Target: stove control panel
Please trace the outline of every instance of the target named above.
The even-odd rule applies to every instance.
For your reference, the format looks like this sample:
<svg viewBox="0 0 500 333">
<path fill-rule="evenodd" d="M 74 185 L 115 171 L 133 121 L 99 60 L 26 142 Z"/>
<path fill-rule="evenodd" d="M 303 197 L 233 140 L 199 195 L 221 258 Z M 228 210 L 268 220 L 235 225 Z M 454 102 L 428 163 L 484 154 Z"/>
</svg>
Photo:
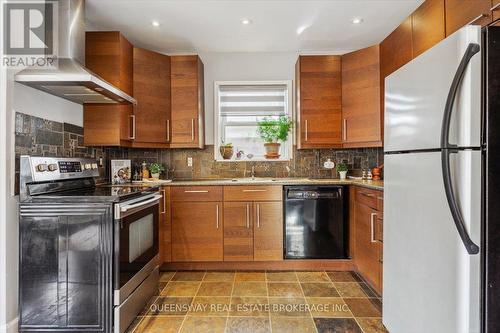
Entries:
<svg viewBox="0 0 500 333">
<path fill-rule="evenodd" d="M 99 168 L 96 160 L 91 159 L 71 158 L 38 157 L 28 156 L 22 156 L 21 159 L 25 162 L 24 165 L 29 166 L 31 177 L 35 182 L 44 181 L 51 181 L 63 179 L 98 177 L 99 175 Z"/>
</svg>

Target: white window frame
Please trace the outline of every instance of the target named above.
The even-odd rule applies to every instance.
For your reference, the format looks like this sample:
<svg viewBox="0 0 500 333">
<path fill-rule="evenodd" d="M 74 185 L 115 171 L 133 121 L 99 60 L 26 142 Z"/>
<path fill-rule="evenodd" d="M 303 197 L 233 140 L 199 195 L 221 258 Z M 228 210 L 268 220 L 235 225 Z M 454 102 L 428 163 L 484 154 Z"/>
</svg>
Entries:
<svg viewBox="0 0 500 333">
<path fill-rule="evenodd" d="M 214 159 L 218 162 L 267 162 L 278 162 L 289 161 L 293 159 L 293 147 L 295 143 L 295 114 L 294 97 L 293 80 L 273 80 L 271 81 L 214 81 Z M 238 160 L 233 157 L 232 159 L 226 160 L 221 157 L 219 152 L 221 127 L 222 125 L 220 121 L 219 87 L 225 85 L 286 85 L 288 98 L 287 105 L 287 115 L 292 121 L 293 125 L 286 144 L 286 148 L 288 151 L 288 155 L 286 158 L 272 159 L 267 159 L 264 157 L 255 157 L 251 159 L 245 158 Z"/>
</svg>

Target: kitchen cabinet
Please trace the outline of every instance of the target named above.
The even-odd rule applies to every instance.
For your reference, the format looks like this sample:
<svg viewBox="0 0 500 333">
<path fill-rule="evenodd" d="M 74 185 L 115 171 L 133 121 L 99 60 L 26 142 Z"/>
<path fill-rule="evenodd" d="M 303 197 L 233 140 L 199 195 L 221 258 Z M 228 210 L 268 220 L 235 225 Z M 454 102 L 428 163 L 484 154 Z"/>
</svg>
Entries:
<svg viewBox="0 0 500 333">
<path fill-rule="evenodd" d="M 343 134 L 343 147 L 349 148 L 366 147 L 381 147 L 383 143 L 383 113 L 381 108 L 380 73 L 380 54 L 379 45 L 370 47 L 346 54 L 342 56 L 342 112 Z"/>
<path fill-rule="evenodd" d="M 467 24 L 472 22 L 476 24 L 484 26 L 492 22 L 492 17 L 490 11 L 492 7 L 492 0 L 445 0 L 446 18 L 445 17 L 446 25 L 446 35 L 448 36 Z"/>
<path fill-rule="evenodd" d="M 445 0 L 426 0 L 412 15 L 412 37 L 413 57 L 416 57 L 445 38 Z"/>
<path fill-rule="evenodd" d="M 133 47 L 127 39 L 117 31 L 109 32 L 86 32 L 85 61 L 86 67 L 104 79 L 133 97 Z M 134 137 L 135 129 L 133 125 L 133 105 L 119 105 L 107 104 L 105 105 L 84 105 L 83 120 L 84 126 L 84 145 L 89 146 L 131 146 L 131 141 Z"/>
<path fill-rule="evenodd" d="M 495 21 L 499 19 L 500 17 L 500 0 L 492 0 L 492 8 L 491 13 L 490 13 L 492 17 L 492 21 Z M 498 22 L 495 22 L 494 25 L 498 25 Z"/>
<path fill-rule="evenodd" d="M 323 56 L 300 56 L 296 64 L 296 90 L 297 122 L 297 149 L 325 148 L 335 148 L 342 147 L 341 92 L 341 56 L 321 55 Z"/>
<path fill-rule="evenodd" d="M 412 25 L 412 17 L 409 16 L 387 37 L 380 43 L 380 69 L 382 82 L 381 89 L 382 93 L 384 92 L 383 85 L 385 78 L 390 74 L 408 62 L 413 59 Z"/>
<path fill-rule="evenodd" d="M 282 201 L 273 201 L 271 202 L 258 202 L 254 203 L 255 214 L 254 233 L 254 261 L 274 261 L 283 260 L 283 224 Z"/>
<path fill-rule="evenodd" d="M 200 58 L 196 55 L 190 55 L 188 56 L 171 56 L 171 129 L 170 148 L 204 148 L 204 67 Z"/>
<path fill-rule="evenodd" d="M 171 187 L 171 204 L 172 234 L 171 238 L 172 246 L 172 262 L 178 262 L 201 261 L 223 261 L 223 217 L 222 188 L 219 186 L 180 186 L 178 187 Z"/>
<path fill-rule="evenodd" d="M 138 103 L 134 108 L 133 115 L 135 134 L 133 141 L 133 147 L 158 148 L 167 148 L 170 141 L 170 128 L 171 124 L 170 115 L 171 111 L 170 90 L 170 57 L 165 55 L 144 49 L 138 48 L 133 48 L 133 86 L 134 96 Z"/>
<path fill-rule="evenodd" d="M 353 206 L 354 210 L 354 253 L 352 253 L 358 271 L 369 284 L 380 294 L 382 294 L 382 280 L 383 272 L 382 268 L 383 240 L 382 236 L 383 222 L 383 197 L 382 192 L 363 188 L 356 188 L 354 192 L 355 197 Z"/>
<path fill-rule="evenodd" d="M 254 258 L 254 246 L 253 223 L 253 202 L 224 202 L 224 261 L 252 261 Z"/>
<path fill-rule="evenodd" d="M 162 186 L 160 190 L 162 197 L 160 200 L 160 216 L 159 214 L 160 227 L 159 238 L 160 236 L 159 246 L 159 250 L 160 264 L 172 261 L 172 248 L 171 244 L 172 238 L 171 210 L 170 199 L 171 196 L 170 187 L 166 186 Z"/>
</svg>

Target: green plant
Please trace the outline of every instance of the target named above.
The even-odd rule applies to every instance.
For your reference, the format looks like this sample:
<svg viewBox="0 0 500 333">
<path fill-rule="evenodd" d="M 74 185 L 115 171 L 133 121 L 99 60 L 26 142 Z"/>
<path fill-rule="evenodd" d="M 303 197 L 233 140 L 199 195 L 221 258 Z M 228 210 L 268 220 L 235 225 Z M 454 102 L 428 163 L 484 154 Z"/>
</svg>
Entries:
<svg viewBox="0 0 500 333">
<path fill-rule="evenodd" d="M 341 172 L 344 171 L 348 171 L 348 167 L 347 164 L 346 164 L 342 162 L 340 163 L 338 163 L 337 166 L 337 171 Z"/>
<path fill-rule="evenodd" d="M 151 163 L 149 167 L 150 172 L 153 174 L 157 174 L 161 173 L 166 169 L 163 166 L 163 165 L 156 163 Z"/>
<path fill-rule="evenodd" d="M 224 143 L 223 139 L 221 144 L 220 147 L 224 147 L 231 148 L 233 147 L 233 144 L 231 143 Z"/>
<path fill-rule="evenodd" d="M 292 120 L 286 116 L 281 116 L 277 119 L 272 119 L 266 118 L 258 123 L 258 135 L 267 143 L 275 143 L 279 141 L 283 142 L 287 140 L 288 136 L 293 124 Z"/>
</svg>

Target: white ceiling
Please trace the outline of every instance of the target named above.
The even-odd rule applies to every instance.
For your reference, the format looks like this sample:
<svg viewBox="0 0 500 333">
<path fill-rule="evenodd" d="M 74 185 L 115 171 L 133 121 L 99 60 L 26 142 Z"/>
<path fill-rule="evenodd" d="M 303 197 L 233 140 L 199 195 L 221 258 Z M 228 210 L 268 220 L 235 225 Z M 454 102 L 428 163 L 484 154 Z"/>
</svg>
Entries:
<svg viewBox="0 0 500 333">
<path fill-rule="evenodd" d="M 379 43 L 415 9 L 424 1 L 421 0 L 252 0 L 86 0 L 86 17 L 89 28 L 93 30 L 120 30 L 134 45 L 166 53 L 201 52 L 289 52 L 312 53 L 343 53 Z M 355 17 L 361 17 L 364 22 L 356 26 L 350 22 Z M 242 18 L 248 18 L 253 22 L 246 26 L 241 23 Z M 151 23 L 154 19 L 161 23 L 159 27 L 153 27 Z M 302 34 L 298 35 L 296 30 L 302 27 L 307 27 Z"/>
</svg>

